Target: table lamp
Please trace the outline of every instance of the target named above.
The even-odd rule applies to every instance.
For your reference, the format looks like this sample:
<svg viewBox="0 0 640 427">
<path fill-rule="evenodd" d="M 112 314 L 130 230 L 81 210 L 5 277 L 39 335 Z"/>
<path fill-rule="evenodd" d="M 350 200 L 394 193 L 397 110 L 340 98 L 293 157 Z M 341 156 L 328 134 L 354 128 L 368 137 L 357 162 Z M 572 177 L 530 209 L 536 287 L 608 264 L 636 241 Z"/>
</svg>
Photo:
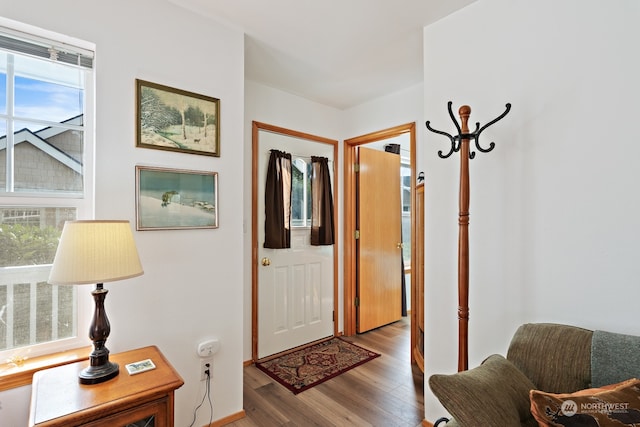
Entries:
<svg viewBox="0 0 640 427">
<path fill-rule="evenodd" d="M 90 355 L 90 365 L 79 373 L 79 383 L 84 384 L 97 384 L 118 376 L 119 370 L 118 364 L 109 361 L 109 350 L 104 346 L 110 333 L 110 325 L 104 307 L 104 301 L 108 290 L 103 288 L 103 283 L 131 278 L 142 275 L 143 271 L 133 237 L 129 221 L 107 220 L 83 220 L 79 221 L 67 221 L 64 226 L 48 281 L 52 285 L 79 285 L 96 283 L 96 288 L 92 293 L 95 303 L 95 308 L 88 336 L 93 341 L 94 349 Z"/>
</svg>

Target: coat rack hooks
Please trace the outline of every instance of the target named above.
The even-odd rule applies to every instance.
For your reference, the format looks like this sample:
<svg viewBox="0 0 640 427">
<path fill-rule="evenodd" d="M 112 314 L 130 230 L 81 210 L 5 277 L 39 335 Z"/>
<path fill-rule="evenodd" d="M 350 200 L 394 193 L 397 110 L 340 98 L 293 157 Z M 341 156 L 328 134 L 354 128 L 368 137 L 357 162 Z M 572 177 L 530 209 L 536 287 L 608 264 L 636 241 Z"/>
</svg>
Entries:
<svg viewBox="0 0 640 427">
<path fill-rule="evenodd" d="M 480 135 L 485 129 L 499 121 L 507 115 L 511 108 L 511 104 L 507 102 L 505 111 L 499 116 L 480 128 L 480 122 L 476 122 L 476 130 L 472 133 L 464 132 L 458 122 L 455 118 L 452 109 L 452 101 L 448 101 L 448 109 L 449 115 L 455 126 L 458 131 L 456 137 L 446 132 L 437 130 L 430 126 L 430 121 L 426 121 L 426 126 L 428 130 L 437 134 L 443 135 L 449 138 L 451 145 L 450 151 L 445 156 L 441 150 L 438 151 L 438 157 L 445 159 L 449 157 L 455 152 L 459 152 L 462 139 L 473 140 L 477 150 L 483 153 L 487 153 L 493 150 L 495 146 L 494 142 L 490 143 L 488 148 L 482 148 L 479 143 L 479 139 Z M 462 120 L 464 120 L 463 116 L 469 117 L 471 110 L 469 106 L 464 105 L 458 110 Z M 474 160 L 475 156 L 475 151 L 470 151 L 469 158 Z"/>
<path fill-rule="evenodd" d="M 452 102 L 448 101 L 448 112 L 457 130 L 458 135 L 454 136 L 446 132 L 435 129 L 430 126 L 430 121 L 426 121 L 426 126 L 429 131 L 448 137 L 451 144 L 450 150 L 445 156 L 441 150 L 437 151 L 439 157 L 445 159 L 449 157 L 455 152 L 461 151 L 460 160 L 459 218 L 458 261 L 458 324 L 459 328 L 458 339 L 458 371 L 468 370 L 468 331 L 469 309 L 468 305 L 469 283 L 469 248 L 468 235 L 469 213 L 469 196 L 470 192 L 469 179 L 469 160 L 474 158 L 476 153 L 470 150 L 470 140 L 474 140 L 476 150 L 485 153 L 492 151 L 495 147 L 495 143 L 491 142 L 487 148 L 481 147 L 479 143 L 480 134 L 487 128 L 505 117 L 511 108 L 511 104 L 507 102 L 505 111 L 499 116 L 482 127 L 477 121 L 474 132 L 469 132 L 468 121 L 471 111 L 470 106 L 464 105 L 459 108 L 461 124 L 455 119 L 452 110 Z"/>
</svg>

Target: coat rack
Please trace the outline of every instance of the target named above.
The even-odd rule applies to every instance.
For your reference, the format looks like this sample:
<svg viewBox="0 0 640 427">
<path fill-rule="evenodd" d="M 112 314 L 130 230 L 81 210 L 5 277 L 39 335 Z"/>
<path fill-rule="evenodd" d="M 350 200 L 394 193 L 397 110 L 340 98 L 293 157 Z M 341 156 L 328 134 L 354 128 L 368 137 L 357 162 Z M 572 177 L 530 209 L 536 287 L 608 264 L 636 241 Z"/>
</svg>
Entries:
<svg viewBox="0 0 640 427">
<path fill-rule="evenodd" d="M 469 275 L 469 252 L 468 235 L 469 213 L 469 196 L 470 192 L 469 179 L 469 160 L 475 158 L 475 151 L 470 150 L 470 140 L 474 140 L 476 150 L 483 153 L 488 153 L 494 149 L 495 143 L 491 142 L 486 150 L 479 143 L 480 134 L 487 128 L 505 117 L 510 110 L 511 104 L 507 102 L 505 111 L 499 116 L 482 127 L 477 122 L 475 131 L 470 133 L 468 127 L 468 120 L 472 109 L 466 105 L 461 106 L 458 111 L 461 121 L 460 126 L 452 113 L 452 102 L 448 101 L 448 113 L 456 127 L 458 134 L 454 136 L 448 133 L 434 129 L 430 125 L 430 121 L 426 121 L 426 126 L 429 131 L 448 137 L 451 143 L 450 150 L 445 156 L 441 150 L 437 151 L 439 157 L 445 159 L 449 157 L 455 152 L 460 151 L 459 223 L 458 258 L 458 319 L 459 331 L 458 338 L 459 342 L 458 351 L 458 371 L 468 370 L 468 331 L 469 309 L 468 305 Z"/>
</svg>

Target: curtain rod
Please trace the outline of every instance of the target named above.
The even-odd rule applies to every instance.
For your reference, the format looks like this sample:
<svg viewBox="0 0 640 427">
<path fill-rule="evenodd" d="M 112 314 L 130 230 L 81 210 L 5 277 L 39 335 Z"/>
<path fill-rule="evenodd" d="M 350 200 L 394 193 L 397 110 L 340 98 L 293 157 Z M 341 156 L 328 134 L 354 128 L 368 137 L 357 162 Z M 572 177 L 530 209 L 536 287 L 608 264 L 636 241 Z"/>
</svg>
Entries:
<svg viewBox="0 0 640 427">
<path fill-rule="evenodd" d="M 313 156 L 307 155 L 301 155 L 293 153 L 287 153 L 294 157 L 302 159 L 311 160 L 311 157 Z M 327 156 L 328 162 L 329 162 L 333 163 L 333 159 L 329 159 Z M 269 155 L 270 155 L 270 151 L 267 151 L 266 154 Z M 325 157 L 323 156 L 315 156 L 318 157 Z"/>
</svg>

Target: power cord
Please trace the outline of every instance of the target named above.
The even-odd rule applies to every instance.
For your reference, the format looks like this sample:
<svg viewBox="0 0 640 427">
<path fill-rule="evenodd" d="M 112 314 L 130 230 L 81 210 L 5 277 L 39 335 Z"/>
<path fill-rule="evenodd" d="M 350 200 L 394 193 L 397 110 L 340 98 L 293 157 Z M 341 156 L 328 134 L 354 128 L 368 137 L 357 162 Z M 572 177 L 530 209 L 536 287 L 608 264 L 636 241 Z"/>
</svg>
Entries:
<svg viewBox="0 0 640 427">
<path fill-rule="evenodd" d="M 208 368 L 205 370 L 206 378 L 205 388 L 205 392 L 201 401 L 198 405 L 194 410 L 193 416 L 193 420 L 189 426 L 191 427 L 196 423 L 197 412 L 204 402 L 207 397 L 210 408 L 210 412 L 209 427 L 211 426 L 213 419 L 213 406 L 211 396 L 211 381 L 210 364 L 208 363 L 204 365 Z"/>
</svg>

